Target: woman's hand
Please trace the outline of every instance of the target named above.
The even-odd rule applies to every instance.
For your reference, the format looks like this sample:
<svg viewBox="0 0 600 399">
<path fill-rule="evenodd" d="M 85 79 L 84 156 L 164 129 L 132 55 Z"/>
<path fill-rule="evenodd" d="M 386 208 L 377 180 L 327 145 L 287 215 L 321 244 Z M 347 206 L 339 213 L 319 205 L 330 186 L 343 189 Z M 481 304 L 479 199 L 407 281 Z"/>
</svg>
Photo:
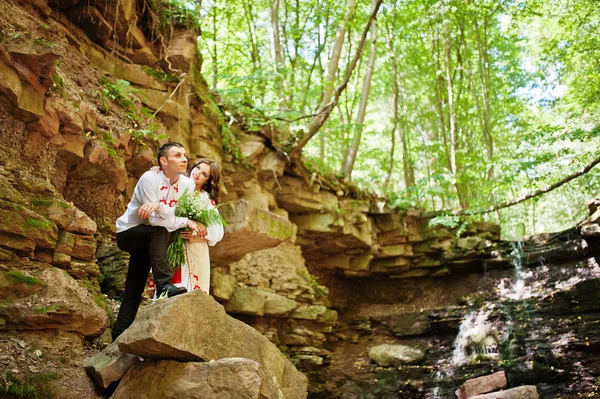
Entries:
<svg viewBox="0 0 600 399">
<path fill-rule="evenodd" d="M 200 242 L 207 241 L 204 234 L 204 236 L 197 235 L 193 235 L 193 232 L 190 230 L 185 230 L 180 233 L 180 234 L 182 238 L 192 243 L 195 242 Z M 204 227 L 203 225 L 199 224 L 200 226 Z"/>
<path fill-rule="evenodd" d="M 138 215 L 143 218 L 148 218 L 153 212 L 157 211 L 160 207 L 160 203 L 158 202 L 152 202 L 142 205 L 138 210 Z"/>
</svg>

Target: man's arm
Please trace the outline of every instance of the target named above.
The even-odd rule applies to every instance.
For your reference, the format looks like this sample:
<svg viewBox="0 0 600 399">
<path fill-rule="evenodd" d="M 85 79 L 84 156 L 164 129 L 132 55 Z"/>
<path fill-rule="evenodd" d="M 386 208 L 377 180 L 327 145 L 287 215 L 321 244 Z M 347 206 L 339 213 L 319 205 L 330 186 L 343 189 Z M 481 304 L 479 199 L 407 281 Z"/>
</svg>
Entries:
<svg viewBox="0 0 600 399">
<path fill-rule="evenodd" d="M 160 226 L 164 227 L 169 231 L 174 231 L 178 229 L 188 227 L 188 218 L 178 217 L 174 216 L 174 208 L 170 211 L 170 216 L 163 218 L 156 212 L 148 212 L 151 210 L 153 211 L 157 203 L 162 208 L 168 208 L 170 207 L 160 205 L 159 198 L 159 186 L 161 182 L 157 174 L 149 170 L 141 176 L 135 190 L 135 195 L 140 205 L 137 210 L 139 217 L 147 218 L 150 224 L 154 226 Z"/>
</svg>

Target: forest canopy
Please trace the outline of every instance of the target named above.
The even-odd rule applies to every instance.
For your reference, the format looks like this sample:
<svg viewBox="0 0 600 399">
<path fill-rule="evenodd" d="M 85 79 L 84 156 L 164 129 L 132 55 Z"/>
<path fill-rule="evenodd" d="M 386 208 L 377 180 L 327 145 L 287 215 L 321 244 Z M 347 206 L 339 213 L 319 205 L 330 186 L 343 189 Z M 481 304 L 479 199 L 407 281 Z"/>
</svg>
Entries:
<svg viewBox="0 0 600 399">
<path fill-rule="evenodd" d="M 507 238 L 543 231 L 556 231 L 573 225 L 586 215 L 585 201 L 597 195 L 600 172 L 591 167 L 576 178 L 567 178 L 600 157 L 598 148 L 600 89 L 600 7 L 595 0 L 453 0 L 341 1 L 326 0 L 206 0 L 200 3 L 171 1 L 172 6 L 192 11 L 202 31 L 198 44 L 203 58 L 202 72 L 212 90 L 218 93 L 224 103 L 244 113 L 249 129 L 274 126 L 278 133 L 272 143 L 293 158 L 300 157 L 318 172 L 336 176 L 387 196 L 392 204 L 402 207 L 419 207 L 427 211 L 456 211 L 477 213 L 533 193 L 540 193 L 511 206 L 480 214 L 481 218 L 501 222 Z M 544 193 L 545 188 L 562 181 L 559 185 Z"/>
</svg>

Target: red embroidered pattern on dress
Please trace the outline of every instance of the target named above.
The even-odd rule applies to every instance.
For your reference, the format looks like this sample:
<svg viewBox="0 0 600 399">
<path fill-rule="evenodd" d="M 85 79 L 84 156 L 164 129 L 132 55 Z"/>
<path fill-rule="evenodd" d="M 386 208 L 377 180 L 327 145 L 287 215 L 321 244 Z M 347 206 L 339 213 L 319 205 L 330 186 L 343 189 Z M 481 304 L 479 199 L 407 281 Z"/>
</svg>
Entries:
<svg viewBox="0 0 600 399">
<path fill-rule="evenodd" d="M 182 278 L 181 267 L 173 272 L 173 274 L 171 278 L 171 283 L 175 284 L 180 283 L 182 282 Z"/>
<path fill-rule="evenodd" d="M 178 192 L 178 185 L 175 185 L 174 187 L 174 191 L 177 192 Z"/>
<path fill-rule="evenodd" d="M 198 279 L 199 281 L 198 275 L 194 274 L 192 276 L 195 281 L 192 287 L 192 291 L 193 290 L 201 289 L 200 285 L 198 283 Z"/>
<path fill-rule="evenodd" d="M 176 205 L 177 203 L 177 199 L 171 198 L 173 199 L 170 199 L 169 203 L 169 207 L 172 207 Z"/>
<path fill-rule="evenodd" d="M 159 199 L 159 203 L 160 202 L 164 204 L 167 205 L 167 202 L 165 197 L 161 198 L 163 199 Z"/>
<path fill-rule="evenodd" d="M 160 187 L 160 189 L 161 191 L 166 190 L 168 190 L 169 187 L 164 184 Z"/>
</svg>

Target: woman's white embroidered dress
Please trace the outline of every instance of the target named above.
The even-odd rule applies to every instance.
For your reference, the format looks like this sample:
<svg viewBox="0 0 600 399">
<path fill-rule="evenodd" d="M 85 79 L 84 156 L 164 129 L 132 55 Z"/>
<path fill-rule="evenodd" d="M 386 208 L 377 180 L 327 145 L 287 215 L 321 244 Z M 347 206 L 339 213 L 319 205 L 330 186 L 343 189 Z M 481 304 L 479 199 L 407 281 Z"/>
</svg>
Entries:
<svg viewBox="0 0 600 399">
<path fill-rule="evenodd" d="M 187 288 L 188 292 L 199 289 L 209 295 L 210 285 L 210 263 L 209 250 L 208 245 L 213 246 L 223 238 L 224 230 L 221 224 L 207 226 L 207 232 L 206 241 L 194 242 L 185 241 L 186 261 L 179 269 L 174 271 L 171 281 L 174 285 Z M 201 191 L 199 197 L 205 196 L 201 199 L 207 200 L 208 195 L 205 191 Z M 210 204 L 211 210 L 215 208 L 214 201 L 210 200 Z"/>
</svg>

